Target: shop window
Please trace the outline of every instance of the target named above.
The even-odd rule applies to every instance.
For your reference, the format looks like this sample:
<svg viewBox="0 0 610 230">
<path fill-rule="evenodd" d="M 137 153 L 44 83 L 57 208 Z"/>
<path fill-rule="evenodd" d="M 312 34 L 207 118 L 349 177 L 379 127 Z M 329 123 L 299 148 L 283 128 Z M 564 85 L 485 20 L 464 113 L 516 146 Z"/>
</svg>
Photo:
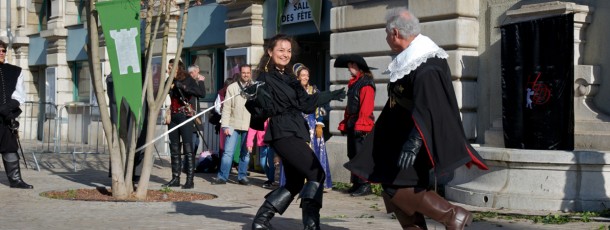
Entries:
<svg viewBox="0 0 610 230">
<path fill-rule="evenodd" d="M 73 97 L 73 101 L 87 103 L 91 103 L 92 85 L 89 67 L 89 64 L 86 62 L 73 62 L 73 82 L 74 86 Z"/>
<path fill-rule="evenodd" d="M 36 7 L 38 14 L 38 21 L 39 19 L 38 30 L 39 32 L 47 29 L 47 24 L 50 19 L 51 15 L 51 4 L 51 0 L 38 0 L 40 1 L 35 1 Z"/>
</svg>

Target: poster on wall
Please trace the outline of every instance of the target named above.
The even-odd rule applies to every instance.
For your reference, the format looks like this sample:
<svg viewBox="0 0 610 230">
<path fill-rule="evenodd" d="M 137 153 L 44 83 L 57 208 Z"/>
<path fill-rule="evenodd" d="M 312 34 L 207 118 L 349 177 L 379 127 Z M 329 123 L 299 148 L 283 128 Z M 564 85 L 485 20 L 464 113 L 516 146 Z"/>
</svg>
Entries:
<svg viewBox="0 0 610 230">
<path fill-rule="evenodd" d="M 247 60 L 249 60 L 249 48 L 233 48 L 225 50 L 225 80 L 234 77 L 239 76 L 240 71 L 239 66 L 241 65 L 248 64 Z"/>
<path fill-rule="evenodd" d="M 562 15 L 505 25 L 501 27 L 502 99 L 504 139 L 506 148 L 557 150 L 573 150 L 574 146 L 573 80 L 574 62 L 574 23 L 573 14 Z"/>
<path fill-rule="evenodd" d="M 166 75 L 161 73 L 161 64 L 162 58 L 159 56 L 157 56 L 152 58 L 151 63 L 152 76 L 153 88 L 153 95 L 156 99 L 159 88 L 159 86 L 161 82 L 161 76 L 165 76 Z"/>
</svg>

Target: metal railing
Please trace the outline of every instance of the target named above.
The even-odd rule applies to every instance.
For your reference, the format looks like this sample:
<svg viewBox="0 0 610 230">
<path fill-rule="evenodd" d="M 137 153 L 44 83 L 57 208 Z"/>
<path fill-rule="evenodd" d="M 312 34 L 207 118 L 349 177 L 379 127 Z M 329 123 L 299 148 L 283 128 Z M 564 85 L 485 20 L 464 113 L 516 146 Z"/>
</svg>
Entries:
<svg viewBox="0 0 610 230">
<path fill-rule="evenodd" d="M 40 171 L 40 163 L 44 154 L 72 154 L 73 171 L 77 171 L 78 165 L 76 154 L 85 154 L 82 162 L 86 161 L 88 155 L 106 153 L 108 148 L 98 106 L 85 103 L 69 103 L 62 105 L 32 101 L 27 101 L 21 107 L 23 111 L 19 119 L 20 124 L 19 133 L 24 153 L 31 152 L 36 169 Z M 215 132 L 215 127 L 208 122 L 208 113 L 200 117 L 203 122 L 203 140 L 198 136 L 200 141 L 198 153 L 206 150 L 217 153 L 219 149 L 219 137 Z M 155 151 L 158 157 L 169 155 L 169 141 L 167 136 L 155 144 Z M 167 130 L 164 124 L 166 107 L 161 109 L 154 133 L 161 134 Z"/>
<path fill-rule="evenodd" d="M 106 149 L 106 140 L 101 121 L 99 107 L 85 103 L 69 103 L 59 107 L 57 118 L 57 130 L 56 153 L 68 153 L 72 154 L 73 166 L 75 172 L 77 168 L 76 153 L 85 154 L 84 161 L 89 154 L 98 153 L 104 153 Z M 67 140 L 61 140 L 64 136 L 63 129 L 66 125 L 66 134 Z"/>
</svg>

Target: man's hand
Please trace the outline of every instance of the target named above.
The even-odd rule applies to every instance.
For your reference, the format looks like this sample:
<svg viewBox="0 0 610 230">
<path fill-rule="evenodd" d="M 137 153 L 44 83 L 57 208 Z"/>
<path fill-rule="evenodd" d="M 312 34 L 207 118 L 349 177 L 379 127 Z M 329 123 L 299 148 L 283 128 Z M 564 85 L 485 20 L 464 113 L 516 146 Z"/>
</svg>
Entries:
<svg viewBox="0 0 610 230">
<path fill-rule="evenodd" d="M 18 101 L 14 99 L 10 99 L 7 103 L 0 105 L 0 116 L 5 117 L 3 118 L 8 118 L 10 119 L 11 114 L 15 113 L 14 109 L 19 108 L 19 103 Z"/>
<path fill-rule="evenodd" d="M 403 170 L 407 169 L 413 165 L 415 161 L 418 152 L 420 151 L 423 141 L 418 131 L 414 128 L 411 132 L 407 140 L 403 145 L 400 156 L 399 156 L 397 164 L 398 167 Z"/>
<path fill-rule="evenodd" d="M 231 132 L 229 128 L 223 128 L 224 134 L 227 136 L 231 136 Z"/>
</svg>

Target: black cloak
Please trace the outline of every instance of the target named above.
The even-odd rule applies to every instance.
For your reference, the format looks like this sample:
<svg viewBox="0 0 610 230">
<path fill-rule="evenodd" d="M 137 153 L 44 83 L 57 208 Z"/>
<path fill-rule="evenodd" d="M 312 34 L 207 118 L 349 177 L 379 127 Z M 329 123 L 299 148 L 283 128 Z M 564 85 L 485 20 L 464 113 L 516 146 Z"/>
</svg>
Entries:
<svg viewBox="0 0 610 230">
<path fill-rule="evenodd" d="M 469 143 L 464 133 L 451 78 L 450 70 L 446 60 L 439 58 L 430 58 L 416 69 L 402 78 L 388 84 L 389 98 L 380 115 L 371 134 L 367 136 L 362 150 L 344 166 L 354 174 L 373 183 L 378 183 L 402 186 L 428 185 L 428 173 L 432 169 L 438 178 L 451 175 L 455 169 L 466 163 L 469 167 L 472 162 L 481 169 L 488 169 L 483 160 L 477 152 Z M 417 156 L 414 166 L 402 171 L 397 165 L 401 150 L 410 132 L 415 127 L 422 137 L 424 143 Z"/>
</svg>

